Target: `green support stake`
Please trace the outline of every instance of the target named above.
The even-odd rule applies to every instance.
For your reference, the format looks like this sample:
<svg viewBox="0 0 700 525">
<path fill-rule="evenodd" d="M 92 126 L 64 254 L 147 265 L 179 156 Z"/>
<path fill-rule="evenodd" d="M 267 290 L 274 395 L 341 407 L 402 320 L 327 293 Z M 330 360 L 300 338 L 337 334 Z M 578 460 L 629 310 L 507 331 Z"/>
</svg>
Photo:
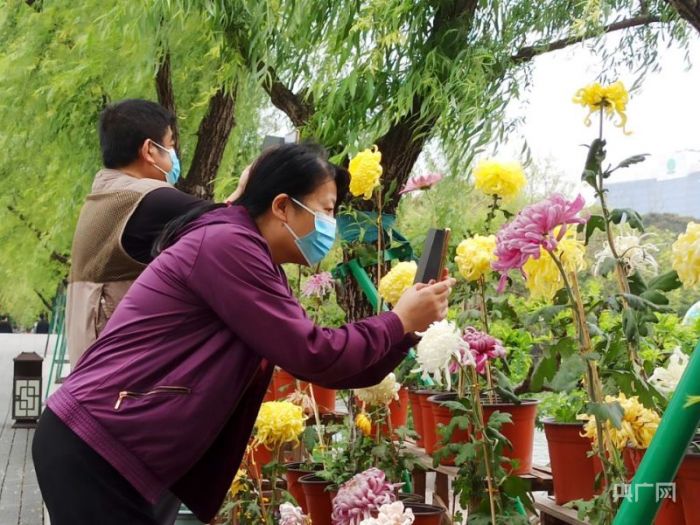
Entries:
<svg viewBox="0 0 700 525">
<path fill-rule="evenodd" d="M 615 525 L 651 525 L 663 499 L 657 497 L 657 484 L 669 483 L 673 481 L 690 443 L 700 422 L 700 403 L 684 409 L 688 396 L 700 396 L 700 342 L 696 347 L 662 418 L 652 441 L 628 489 L 629 497 L 624 499 L 613 523 Z"/>
<path fill-rule="evenodd" d="M 375 311 L 376 311 L 379 301 L 379 295 L 375 286 L 370 277 L 365 270 L 359 263 L 357 259 L 353 259 L 348 262 L 348 266 L 352 275 L 358 283 Z M 386 304 L 383 308 L 387 309 Z"/>
</svg>

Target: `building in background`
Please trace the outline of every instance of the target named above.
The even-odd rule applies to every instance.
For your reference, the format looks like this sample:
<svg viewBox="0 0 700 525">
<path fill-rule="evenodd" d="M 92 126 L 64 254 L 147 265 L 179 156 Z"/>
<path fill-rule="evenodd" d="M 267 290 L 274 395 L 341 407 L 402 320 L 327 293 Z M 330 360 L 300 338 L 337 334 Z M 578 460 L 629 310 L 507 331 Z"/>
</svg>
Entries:
<svg viewBox="0 0 700 525">
<path fill-rule="evenodd" d="M 665 174 L 660 176 L 607 184 L 608 192 L 608 199 L 611 207 L 618 208 L 631 208 L 642 214 L 655 213 L 669 213 L 684 216 L 700 218 L 700 152 L 688 151 L 681 151 L 676 153 L 666 161 Z M 663 172 L 662 168 L 653 169 L 656 173 Z"/>
</svg>

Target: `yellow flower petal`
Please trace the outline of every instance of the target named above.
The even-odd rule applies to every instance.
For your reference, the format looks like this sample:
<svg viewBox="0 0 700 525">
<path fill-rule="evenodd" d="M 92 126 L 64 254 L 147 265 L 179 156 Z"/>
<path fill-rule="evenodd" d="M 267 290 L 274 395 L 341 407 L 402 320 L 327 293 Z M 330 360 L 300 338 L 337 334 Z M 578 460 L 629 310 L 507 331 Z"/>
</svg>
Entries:
<svg viewBox="0 0 700 525">
<path fill-rule="evenodd" d="M 625 134 L 630 134 L 625 128 L 627 122 L 626 107 L 630 96 L 621 80 L 607 86 L 603 86 L 599 83 L 591 84 L 582 88 L 577 91 L 573 99 L 574 103 L 579 104 L 587 108 L 589 112 L 584 121 L 587 126 L 590 126 L 592 122 L 590 117 L 594 113 L 602 110 L 607 117 L 611 118 L 616 114 L 619 118 L 619 122 L 614 125 L 621 128 Z"/>
<path fill-rule="evenodd" d="M 696 285 L 700 279 L 700 224 L 690 222 L 687 226 L 686 232 L 679 235 L 677 239 L 672 246 L 672 267 L 678 274 L 680 280 L 685 288 L 690 288 Z"/>
<path fill-rule="evenodd" d="M 258 414 L 255 426 L 255 440 L 270 450 L 284 443 L 298 443 L 299 437 L 305 429 L 305 421 L 302 407 L 287 401 L 272 401 L 263 403 Z"/>
<path fill-rule="evenodd" d="M 381 154 L 376 145 L 371 149 L 366 149 L 358 154 L 350 160 L 349 166 L 349 170 L 351 177 L 349 189 L 353 196 L 362 196 L 366 200 L 371 199 L 373 191 L 379 184 L 379 180 L 383 170 L 381 164 Z"/>
<path fill-rule="evenodd" d="M 393 267 L 380 281 L 378 291 L 383 300 L 390 304 L 395 305 L 405 291 L 413 285 L 417 270 L 417 265 L 415 261 L 400 262 Z"/>
<path fill-rule="evenodd" d="M 516 162 L 501 162 L 491 159 L 487 159 L 478 163 L 474 169 L 473 175 L 476 188 L 487 195 L 496 196 L 501 198 L 505 201 L 509 201 L 516 197 L 524 187 L 526 182 L 522 166 Z"/>
<path fill-rule="evenodd" d="M 457 246 L 455 261 L 458 267 L 460 274 L 468 281 L 476 281 L 492 272 L 491 263 L 495 260 L 496 238 L 494 235 L 486 236 L 477 235 L 463 241 Z"/>
</svg>

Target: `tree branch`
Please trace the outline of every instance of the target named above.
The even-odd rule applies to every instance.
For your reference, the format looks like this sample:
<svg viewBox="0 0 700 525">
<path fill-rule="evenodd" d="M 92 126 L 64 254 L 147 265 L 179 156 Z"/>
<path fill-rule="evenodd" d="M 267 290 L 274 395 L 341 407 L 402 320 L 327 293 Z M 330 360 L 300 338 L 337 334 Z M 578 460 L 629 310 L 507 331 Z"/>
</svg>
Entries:
<svg viewBox="0 0 700 525">
<path fill-rule="evenodd" d="M 562 49 L 570 46 L 601 35 L 631 28 L 648 25 L 652 23 L 660 22 L 661 18 L 657 16 L 647 15 L 642 15 L 620 21 L 604 26 L 602 33 L 592 33 L 584 35 L 565 38 L 547 44 L 524 47 L 511 57 L 513 62 L 518 63 L 526 62 L 539 55 L 553 51 Z"/>
<path fill-rule="evenodd" d="M 50 251 L 50 258 L 67 266 L 69 265 L 69 258 L 68 256 L 57 252 L 47 247 L 43 238 L 42 232 L 31 223 L 27 217 L 12 205 L 7 205 L 7 209 L 17 217 L 21 223 L 31 231 L 36 237 L 41 245 L 45 248 Z"/>
<path fill-rule="evenodd" d="M 671 6 L 677 10 L 681 17 L 691 24 L 700 33 L 700 2 L 697 0 L 666 0 Z"/>
<path fill-rule="evenodd" d="M 312 103 L 306 101 L 303 93 L 295 94 L 286 86 L 282 83 L 273 68 L 263 66 L 266 71 L 263 87 L 270 97 L 271 102 L 288 116 L 295 127 L 299 128 L 306 124 L 314 112 Z"/>
<path fill-rule="evenodd" d="M 176 109 L 174 92 L 172 84 L 171 69 L 171 63 L 170 54 L 167 49 L 161 57 L 156 74 L 156 87 L 159 103 L 175 116 L 177 115 Z M 179 156 L 179 132 L 176 118 L 171 127 L 173 135 L 173 140 L 175 148 Z"/>
</svg>

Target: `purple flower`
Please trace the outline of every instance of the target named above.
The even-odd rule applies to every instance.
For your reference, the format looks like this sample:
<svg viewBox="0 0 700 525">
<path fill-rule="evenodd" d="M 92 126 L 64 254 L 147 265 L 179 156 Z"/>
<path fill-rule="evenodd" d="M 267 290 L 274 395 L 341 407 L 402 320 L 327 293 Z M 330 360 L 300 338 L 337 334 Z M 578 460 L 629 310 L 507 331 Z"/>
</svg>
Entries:
<svg viewBox="0 0 700 525">
<path fill-rule="evenodd" d="M 377 512 L 382 505 L 393 502 L 397 499 L 394 490 L 402 484 L 392 484 L 387 481 L 384 472 L 374 467 L 356 475 L 340 487 L 337 495 L 333 500 L 333 510 L 331 518 L 334 525 L 358 525 L 364 519 L 372 517 L 372 513 Z"/>
<path fill-rule="evenodd" d="M 472 327 L 468 327 L 465 332 L 463 339 L 469 346 L 469 350 L 474 358 L 477 373 L 484 373 L 487 360 L 506 356 L 506 352 L 502 342 L 486 333 L 479 331 Z"/>
<path fill-rule="evenodd" d="M 578 215 L 586 202 L 580 194 L 575 200 L 569 201 L 560 194 L 554 194 L 549 197 L 537 203 L 524 208 L 513 221 L 502 228 L 497 235 L 497 244 L 495 254 L 497 258 L 492 264 L 493 269 L 501 273 L 501 280 L 499 284 L 499 292 L 504 290 L 509 270 L 518 269 L 522 272 L 522 267 L 530 258 L 539 259 L 543 249 L 553 253 L 556 249 L 558 242 L 563 238 L 569 225 L 576 224 L 584 224 L 586 220 Z"/>
<path fill-rule="evenodd" d="M 400 190 L 399 194 L 409 193 L 414 191 L 430 189 L 439 182 L 443 178 L 442 174 L 434 172 L 423 175 L 415 176 L 410 178 L 402 190 Z"/>
<path fill-rule="evenodd" d="M 302 290 L 302 295 L 309 297 L 323 297 L 332 291 L 334 287 L 334 280 L 330 272 L 321 272 L 310 277 L 305 284 Z"/>
</svg>

